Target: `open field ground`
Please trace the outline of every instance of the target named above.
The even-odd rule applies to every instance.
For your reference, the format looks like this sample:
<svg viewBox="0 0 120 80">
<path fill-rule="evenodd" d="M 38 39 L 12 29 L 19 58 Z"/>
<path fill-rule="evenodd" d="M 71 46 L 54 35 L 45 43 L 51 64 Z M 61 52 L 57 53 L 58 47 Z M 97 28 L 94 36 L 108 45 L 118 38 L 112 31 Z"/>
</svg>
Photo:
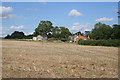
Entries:
<svg viewBox="0 0 120 80">
<path fill-rule="evenodd" d="M 3 59 L 3 68 L 2 66 L 3 74 L 3 78 L 47 78 L 91 78 L 117 78 L 118 76 L 118 48 L 112 47 L 106 47 L 88 46 L 84 46 L 73 44 L 66 43 L 62 43 L 42 42 L 38 42 L 30 41 L 32 42 L 26 41 L 18 41 L 8 40 L 4 40 L 2 41 Z"/>
</svg>

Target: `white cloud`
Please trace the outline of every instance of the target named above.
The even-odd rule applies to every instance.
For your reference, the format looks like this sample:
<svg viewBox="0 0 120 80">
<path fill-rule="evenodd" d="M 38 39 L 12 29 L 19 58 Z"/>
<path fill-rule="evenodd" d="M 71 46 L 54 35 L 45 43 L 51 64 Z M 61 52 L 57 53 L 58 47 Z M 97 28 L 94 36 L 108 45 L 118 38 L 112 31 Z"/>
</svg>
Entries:
<svg viewBox="0 0 120 80">
<path fill-rule="evenodd" d="M 15 27 L 16 26 L 11 26 L 10 29 L 23 29 L 24 27 L 22 24 L 21 26 Z"/>
<path fill-rule="evenodd" d="M 33 34 L 35 32 L 31 32 L 28 34 Z"/>
<path fill-rule="evenodd" d="M 68 15 L 68 16 L 72 17 L 70 16 L 83 16 L 83 14 L 74 9 L 70 11 Z"/>
<path fill-rule="evenodd" d="M 16 16 L 15 14 L 11 14 L 13 10 L 13 8 L 12 7 L 8 7 L 0 6 L 0 18 L 4 19 L 8 19 L 12 18 Z"/>
<path fill-rule="evenodd" d="M 13 9 L 10 7 L 8 7 L 0 6 L 0 10 L 1 8 L 2 12 L 0 12 L 1 13 L 5 14 L 8 13 L 12 12 Z"/>
<path fill-rule="evenodd" d="M 25 35 L 31 35 L 35 32 L 27 32 L 29 33 L 25 33 Z"/>
<path fill-rule="evenodd" d="M 87 31 L 92 29 L 93 25 L 90 23 L 81 24 L 77 22 L 78 23 L 73 23 L 72 28 L 71 26 L 70 31 L 75 32 L 81 31 L 82 32 Z"/>
<path fill-rule="evenodd" d="M 114 21 L 114 18 L 108 18 L 104 17 L 99 19 L 95 20 L 98 22 L 110 22 Z"/>
<path fill-rule="evenodd" d="M 4 36 L 3 37 L 12 32 L 24 29 L 24 26 L 22 24 L 21 26 L 17 26 L 16 28 L 16 26 L 4 27 L 0 27 L 0 32 L 1 30 L 0 35 Z"/>
</svg>

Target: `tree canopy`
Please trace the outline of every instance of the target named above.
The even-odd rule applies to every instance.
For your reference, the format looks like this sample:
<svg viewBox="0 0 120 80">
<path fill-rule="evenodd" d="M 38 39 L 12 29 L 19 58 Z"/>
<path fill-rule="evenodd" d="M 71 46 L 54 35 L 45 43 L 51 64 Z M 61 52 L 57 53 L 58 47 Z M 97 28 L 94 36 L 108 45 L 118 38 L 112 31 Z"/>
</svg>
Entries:
<svg viewBox="0 0 120 80">
<path fill-rule="evenodd" d="M 113 24 L 113 27 L 111 37 L 113 39 L 120 39 L 120 25 L 115 24 L 114 26 Z"/>
<path fill-rule="evenodd" d="M 4 38 L 7 39 L 27 39 L 25 38 L 29 39 L 33 37 L 34 36 L 40 35 L 44 37 L 51 38 L 55 38 L 57 40 L 66 41 L 69 36 L 72 35 L 78 35 L 78 36 L 80 35 L 88 37 L 89 35 L 90 39 L 100 40 L 105 39 L 103 40 L 114 39 L 120 39 L 120 25 L 114 24 L 112 27 L 108 25 L 101 23 L 100 22 L 95 24 L 93 29 L 91 30 L 93 31 L 85 31 L 85 34 L 80 32 L 81 31 L 74 33 L 76 34 L 71 34 L 71 33 L 68 28 L 64 27 L 57 27 L 59 26 L 53 27 L 53 26 L 51 21 L 41 21 L 38 26 L 35 30 L 34 34 L 30 35 L 25 35 L 23 32 L 15 31 L 10 35 L 8 35 Z"/>
<path fill-rule="evenodd" d="M 85 34 L 80 31 L 79 31 L 74 34 L 72 35 L 75 35 L 80 36 L 78 35 L 85 36 L 83 35 Z"/>
<path fill-rule="evenodd" d="M 10 37 L 10 38 L 15 39 L 21 39 L 25 38 L 25 36 L 23 32 L 16 31 L 12 33 Z"/>
<path fill-rule="evenodd" d="M 35 35 L 37 35 L 35 36 L 40 35 L 44 37 L 47 37 L 50 32 L 52 32 L 53 27 L 51 22 L 49 21 L 41 21 L 38 26 L 35 30 L 34 36 Z"/>
<path fill-rule="evenodd" d="M 103 24 L 99 22 L 100 23 L 98 23 L 94 25 L 94 29 L 92 29 L 92 31 L 90 35 L 91 38 L 94 39 L 98 40 L 101 39 L 107 39 L 105 40 L 110 39 L 111 39 L 112 29 L 113 28 L 108 25 L 104 24 Z"/>
<path fill-rule="evenodd" d="M 32 35 L 25 35 L 23 32 L 15 31 L 10 35 L 9 34 L 4 38 L 7 39 L 30 39 L 34 36 Z"/>
<path fill-rule="evenodd" d="M 41 21 L 38 26 L 35 30 L 34 34 L 35 36 L 40 35 L 44 37 L 52 38 L 52 37 L 58 40 L 62 40 L 66 41 L 69 36 L 70 34 L 71 36 L 71 33 L 68 28 L 62 27 L 57 27 L 59 26 L 54 27 L 52 26 L 52 22 L 48 21 Z"/>
</svg>

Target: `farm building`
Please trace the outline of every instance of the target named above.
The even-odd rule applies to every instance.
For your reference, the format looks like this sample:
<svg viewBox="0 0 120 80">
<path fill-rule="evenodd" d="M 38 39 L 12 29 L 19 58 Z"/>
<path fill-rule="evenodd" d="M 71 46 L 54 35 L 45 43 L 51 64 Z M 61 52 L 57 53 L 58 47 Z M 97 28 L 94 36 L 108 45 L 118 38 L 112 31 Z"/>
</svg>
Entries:
<svg viewBox="0 0 120 80">
<path fill-rule="evenodd" d="M 89 39 L 83 36 L 79 36 L 76 40 L 76 42 L 77 44 L 80 39 L 85 40 Z"/>
<path fill-rule="evenodd" d="M 50 38 L 46 40 L 51 41 L 58 41 L 54 39 L 54 38 Z"/>
<path fill-rule="evenodd" d="M 33 37 L 33 40 L 38 40 L 42 41 L 48 39 L 46 37 L 44 38 L 40 35 L 36 36 L 38 37 Z"/>
<path fill-rule="evenodd" d="M 67 42 L 73 42 L 73 41 L 77 43 L 78 43 L 79 39 L 86 40 L 90 39 L 89 35 L 88 37 L 86 37 L 79 35 L 80 36 L 74 35 L 76 36 L 69 36 Z"/>
<path fill-rule="evenodd" d="M 74 41 L 75 42 L 77 40 L 75 39 L 79 37 L 76 35 L 74 36 L 69 36 L 67 42 L 73 42 Z"/>
<path fill-rule="evenodd" d="M 37 40 L 37 37 L 33 37 L 33 40 Z"/>
<path fill-rule="evenodd" d="M 44 39 L 40 34 L 39 36 L 38 34 L 37 39 L 42 41 Z"/>
</svg>

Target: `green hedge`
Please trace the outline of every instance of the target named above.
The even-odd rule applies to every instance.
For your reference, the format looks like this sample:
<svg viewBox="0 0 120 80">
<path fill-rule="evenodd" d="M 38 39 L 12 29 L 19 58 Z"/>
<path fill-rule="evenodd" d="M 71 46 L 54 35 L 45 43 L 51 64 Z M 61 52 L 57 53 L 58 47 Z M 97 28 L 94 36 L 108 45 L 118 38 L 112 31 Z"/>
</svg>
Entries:
<svg viewBox="0 0 120 80">
<path fill-rule="evenodd" d="M 120 47 L 120 40 L 80 40 L 79 39 L 78 44 L 82 45 L 86 45 L 97 46 L 109 46 Z"/>
</svg>

